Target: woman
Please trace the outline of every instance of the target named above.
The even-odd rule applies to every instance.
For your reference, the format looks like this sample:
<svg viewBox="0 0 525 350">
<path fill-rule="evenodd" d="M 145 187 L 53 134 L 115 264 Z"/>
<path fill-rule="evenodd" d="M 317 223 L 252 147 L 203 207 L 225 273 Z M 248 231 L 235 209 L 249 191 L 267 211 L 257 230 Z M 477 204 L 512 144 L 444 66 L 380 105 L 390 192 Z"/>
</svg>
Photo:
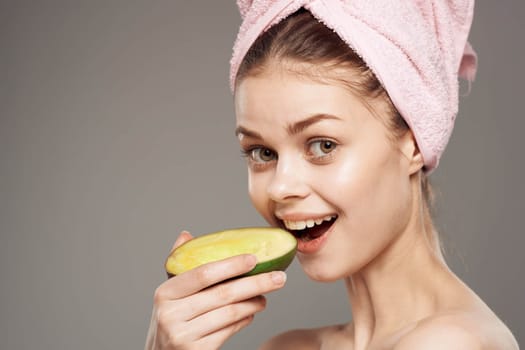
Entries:
<svg viewBox="0 0 525 350">
<path fill-rule="evenodd" d="M 452 3 L 323 0 L 319 1 L 271 1 L 239 2 L 244 21 L 234 48 L 231 71 L 231 87 L 234 92 L 237 123 L 236 133 L 248 163 L 250 197 L 256 209 L 271 225 L 285 228 L 297 237 L 300 262 L 307 276 L 318 281 L 345 280 L 352 311 L 352 323 L 315 329 L 288 331 L 269 340 L 261 349 L 517 349 L 518 345 L 508 329 L 479 297 L 448 268 L 441 254 L 439 240 L 430 215 L 431 191 L 426 177 L 436 166 L 450 135 L 457 110 L 457 72 L 472 80 L 475 69 L 475 55 L 466 41 L 474 5 L 467 1 Z M 230 337 L 251 322 L 254 314 L 265 308 L 264 294 L 282 288 L 287 280 L 282 271 L 222 282 L 252 269 L 256 262 L 252 256 L 238 256 L 220 262 L 209 264 L 166 281 L 156 291 L 154 308 L 146 349 L 217 349 Z M 192 237 L 184 231 L 174 244 L 178 246 Z"/>
</svg>

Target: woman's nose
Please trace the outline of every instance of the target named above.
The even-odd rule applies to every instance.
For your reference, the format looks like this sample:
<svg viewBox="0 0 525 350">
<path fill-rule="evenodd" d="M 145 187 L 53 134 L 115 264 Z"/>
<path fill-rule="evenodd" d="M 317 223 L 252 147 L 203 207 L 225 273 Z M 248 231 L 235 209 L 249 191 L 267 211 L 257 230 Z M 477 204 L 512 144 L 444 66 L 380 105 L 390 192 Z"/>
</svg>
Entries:
<svg viewBox="0 0 525 350">
<path fill-rule="evenodd" d="M 307 196 L 309 192 L 309 188 L 306 181 L 306 174 L 305 170 L 301 165 L 299 160 L 294 161 L 290 159 L 280 158 L 277 163 L 272 179 L 267 189 L 268 194 L 273 201 L 280 202 L 303 198 Z"/>
</svg>

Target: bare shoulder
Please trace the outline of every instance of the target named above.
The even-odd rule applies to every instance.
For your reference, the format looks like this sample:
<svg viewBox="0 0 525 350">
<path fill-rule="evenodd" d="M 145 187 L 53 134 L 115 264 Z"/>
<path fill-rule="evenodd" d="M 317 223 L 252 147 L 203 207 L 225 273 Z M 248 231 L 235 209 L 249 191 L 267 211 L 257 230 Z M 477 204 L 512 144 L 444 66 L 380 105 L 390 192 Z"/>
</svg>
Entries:
<svg viewBox="0 0 525 350">
<path fill-rule="evenodd" d="M 335 326 L 331 326 L 319 328 L 307 329 L 300 329 L 288 331 L 278 335 L 272 338 L 262 345 L 258 350 L 281 350 L 285 349 L 287 350 L 291 349 L 298 350 L 319 350 L 324 344 L 326 345 L 327 338 L 334 340 L 333 338 L 339 338 L 339 331 L 345 326 L 341 325 L 337 325 Z M 333 348 L 330 345 L 329 348 Z"/>
<path fill-rule="evenodd" d="M 440 349 L 459 350 L 519 350 L 518 344 L 509 329 L 495 316 L 473 312 L 455 312 L 432 317 L 419 322 L 415 327 L 401 338 L 394 348 L 394 350 L 412 350 L 419 349 L 436 350 Z"/>
<path fill-rule="evenodd" d="M 287 349 L 308 350 L 319 349 L 318 336 L 318 330 L 314 329 L 299 329 L 297 330 L 293 330 L 282 333 L 270 339 L 261 346 L 258 350 L 274 350 Z"/>
</svg>

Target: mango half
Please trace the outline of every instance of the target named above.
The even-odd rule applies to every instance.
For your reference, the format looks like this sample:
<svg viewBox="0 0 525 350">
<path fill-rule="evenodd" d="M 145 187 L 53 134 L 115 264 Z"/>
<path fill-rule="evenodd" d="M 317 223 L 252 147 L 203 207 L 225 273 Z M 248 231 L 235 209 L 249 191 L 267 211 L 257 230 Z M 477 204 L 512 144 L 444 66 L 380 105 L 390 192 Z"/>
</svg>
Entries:
<svg viewBox="0 0 525 350">
<path fill-rule="evenodd" d="M 291 263 L 296 253 L 297 241 L 293 235 L 286 231 L 279 228 L 263 227 L 248 227 L 215 232 L 203 235 L 186 242 L 172 251 L 165 262 L 165 268 L 169 277 L 183 273 L 204 264 L 243 254 L 254 254 L 257 258 L 257 263 L 253 270 L 242 276 L 247 276 L 277 270 L 285 270 Z"/>
</svg>

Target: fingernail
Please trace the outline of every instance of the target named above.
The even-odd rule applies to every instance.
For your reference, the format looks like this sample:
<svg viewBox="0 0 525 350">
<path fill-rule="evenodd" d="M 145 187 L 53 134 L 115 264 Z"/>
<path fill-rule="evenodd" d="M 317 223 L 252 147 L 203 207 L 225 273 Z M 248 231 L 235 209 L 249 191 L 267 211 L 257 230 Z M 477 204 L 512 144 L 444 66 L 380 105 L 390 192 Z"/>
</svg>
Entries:
<svg viewBox="0 0 525 350">
<path fill-rule="evenodd" d="M 286 280 L 286 275 L 284 272 L 280 271 L 275 271 L 271 273 L 271 278 L 274 283 L 278 285 L 283 284 Z"/>
</svg>

